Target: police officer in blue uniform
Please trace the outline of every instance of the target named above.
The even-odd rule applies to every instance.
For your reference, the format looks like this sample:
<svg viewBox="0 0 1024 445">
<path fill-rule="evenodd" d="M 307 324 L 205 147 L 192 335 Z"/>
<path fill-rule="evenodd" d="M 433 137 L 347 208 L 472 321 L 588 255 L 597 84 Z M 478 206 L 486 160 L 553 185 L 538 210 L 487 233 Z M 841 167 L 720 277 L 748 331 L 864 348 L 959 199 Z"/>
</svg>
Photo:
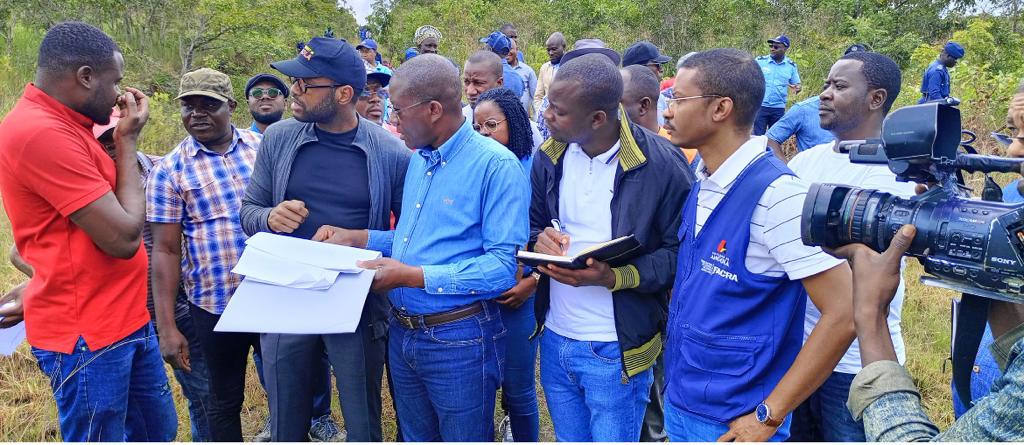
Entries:
<svg viewBox="0 0 1024 445">
<path fill-rule="evenodd" d="M 951 84 L 948 69 L 954 67 L 965 54 L 965 48 L 956 42 L 948 41 L 936 60 L 931 63 L 925 72 L 920 91 L 922 95 L 919 103 L 945 99 L 950 96 L 950 90 Z"/>
<path fill-rule="evenodd" d="M 753 135 L 764 135 L 767 130 L 784 115 L 789 89 L 792 88 L 796 94 L 801 91 L 799 72 L 794 61 L 784 55 L 790 47 L 790 39 L 784 34 L 768 40 L 770 55 L 756 57 L 756 62 L 760 67 L 764 76 L 766 87 L 764 97 L 753 127 Z"/>
</svg>

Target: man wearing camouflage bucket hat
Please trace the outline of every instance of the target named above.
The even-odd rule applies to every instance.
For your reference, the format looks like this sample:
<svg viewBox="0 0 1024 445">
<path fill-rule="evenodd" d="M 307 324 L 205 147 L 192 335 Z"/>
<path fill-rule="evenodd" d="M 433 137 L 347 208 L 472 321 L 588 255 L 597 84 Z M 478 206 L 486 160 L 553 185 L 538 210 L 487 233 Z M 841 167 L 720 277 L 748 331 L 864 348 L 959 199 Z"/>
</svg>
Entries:
<svg viewBox="0 0 1024 445">
<path fill-rule="evenodd" d="M 155 166 L 146 184 L 147 214 L 154 240 L 152 259 L 152 283 L 162 356 L 175 369 L 191 370 L 188 343 L 176 325 L 174 314 L 174 302 L 180 282 L 188 297 L 194 329 L 207 362 L 211 406 L 207 407 L 211 439 L 216 441 L 242 442 L 240 415 L 249 349 L 259 350 L 259 333 L 214 332 L 214 327 L 242 277 L 230 273 L 244 249 L 246 237 L 240 225 L 239 213 L 242 198 L 254 165 L 261 136 L 251 130 L 234 128 L 230 117 L 236 106 L 229 76 L 213 69 L 202 68 L 183 75 L 180 85 L 180 115 L 188 136 Z"/>
</svg>

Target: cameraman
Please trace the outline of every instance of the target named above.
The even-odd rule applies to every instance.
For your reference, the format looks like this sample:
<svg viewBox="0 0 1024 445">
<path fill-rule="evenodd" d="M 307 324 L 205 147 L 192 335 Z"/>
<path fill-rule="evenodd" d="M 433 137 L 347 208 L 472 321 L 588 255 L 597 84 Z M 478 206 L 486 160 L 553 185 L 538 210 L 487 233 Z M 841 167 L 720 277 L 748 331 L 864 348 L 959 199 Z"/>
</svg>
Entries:
<svg viewBox="0 0 1024 445">
<path fill-rule="evenodd" d="M 861 244 L 843 246 L 832 253 L 850 261 L 853 273 L 854 318 L 864 368 L 854 379 L 847 405 L 855 418 L 863 420 L 867 439 L 871 441 L 951 441 L 968 442 L 1021 440 L 1024 435 L 1024 353 L 1024 305 L 992 300 L 987 322 L 996 338 L 991 348 L 1004 375 L 996 381 L 989 396 L 978 401 L 946 431 L 941 433 L 929 419 L 921 406 L 920 396 L 910 374 L 898 362 L 889 332 L 887 320 L 888 309 L 901 279 L 900 272 L 901 258 L 910 245 L 917 230 L 908 224 L 900 229 L 886 251 L 880 254 Z"/>
<path fill-rule="evenodd" d="M 832 65 L 819 100 L 820 126 L 837 139 L 799 152 L 787 165 L 799 177 L 809 183 L 836 183 L 863 188 L 880 190 L 906 199 L 914 195 L 913 183 L 898 182 L 894 173 L 885 165 L 852 163 L 848 154 L 838 153 L 833 150 L 838 141 L 876 139 L 881 137 L 882 123 L 900 92 L 901 74 L 898 65 L 888 57 L 879 53 L 861 51 L 848 53 Z M 850 386 L 855 376 L 861 369 L 861 359 L 858 344 L 855 340 L 824 384 L 794 411 L 791 441 L 864 442 L 864 426 L 852 418 L 845 405 Z M 888 314 L 888 327 L 899 362 L 905 362 L 905 349 L 900 324 L 905 289 L 901 280 Z M 806 307 L 803 338 L 807 339 L 822 315 L 817 307 L 809 302 Z"/>
</svg>

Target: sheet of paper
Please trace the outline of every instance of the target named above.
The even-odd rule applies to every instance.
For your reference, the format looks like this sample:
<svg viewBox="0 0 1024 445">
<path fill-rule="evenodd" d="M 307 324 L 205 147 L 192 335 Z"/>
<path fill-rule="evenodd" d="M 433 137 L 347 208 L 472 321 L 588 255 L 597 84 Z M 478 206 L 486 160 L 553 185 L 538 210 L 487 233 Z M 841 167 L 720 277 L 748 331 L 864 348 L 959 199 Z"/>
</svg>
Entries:
<svg viewBox="0 0 1024 445">
<path fill-rule="evenodd" d="M 371 260 L 380 256 L 379 252 L 342 246 L 263 232 L 260 232 L 246 240 L 247 249 L 254 248 L 269 253 L 286 260 L 331 270 L 351 273 L 360 271 L 355 262 L 362 260 Z"/>
<path fill-rule="evenodd" d="M 295 289 L 244 279 L 230 300 L 214 330 L 221 332 L 242 332 L 308 334 L 354 333 L 361 318 L 362 311 L 375 271 L 362 269 L 359 273 L 342 273 L 328 290 Z"/>
<path fill-rule="evenodd" d="M 14 353 L 17 348 L 26 339 L 25 326 L 24 321 L 14 326 L 6 329 L 0 329 L 0 355 L 4 356 L 8 356 Z"/>
<path fill-rule="evenodd" d="M 273 254 L 254 248 L 246 248 L 232 272 L 244 276 L 249 279 L 265 283 L 297 288 L 326 290 L 334 284 L 340 272 L 336 270 L 330 270 L 285 259 Z"/>
</svg>

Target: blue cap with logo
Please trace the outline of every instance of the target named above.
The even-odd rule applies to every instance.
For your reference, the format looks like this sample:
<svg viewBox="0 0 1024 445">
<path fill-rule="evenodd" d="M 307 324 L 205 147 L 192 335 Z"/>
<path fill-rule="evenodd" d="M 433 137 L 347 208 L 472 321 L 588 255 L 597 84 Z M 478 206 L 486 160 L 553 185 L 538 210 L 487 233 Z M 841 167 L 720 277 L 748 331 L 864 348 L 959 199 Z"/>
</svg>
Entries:
<svg viewBox="0 0 1024 445">
<path fill-rule="evenodd" d="M 297 78 L 304 78 L 327 77 L 337 84 L 350 85 L 358 93 L 364 89 L 366 81 L 366 67 L 355 48 L 345 40 L 323 37 L 315 37 L 306 44 L 295 58 L 271 63 L 271 67 L 290 77 Z"/>
<path fill-rule="evenodd" d="M 480 39 L 480 43 L 485 43 L 491 48 L 493 52 L 500 53 L 508 53 L 511 49 L 511 42 L 509 38 L 499 31 L 495 31 L 486 37 Z"/>
<path fill-rule="evenodd" d="M 955 59 L 959 59 L 965 56 L 965 51 L 964 47 L 958 43 L 953 41 L 948 41 L 943 49 L 947 54 Z"/>
<path fill-rule="evenodd" d="M 366 38 L 359 43 L 356 47 L 357 51 L 359 49 L 366 48 L 376 50 L 378 49 L 378 45 L 374 40 L 370 38 Z"/>
<path fill-rule="evenodd" d="M 791 43 L 789 38 L 784 34 L 783 34 L 773 38 L 767 40 L 767 43 L 777 43 L 782 44 L 789 49 Z"/>
</svg>

